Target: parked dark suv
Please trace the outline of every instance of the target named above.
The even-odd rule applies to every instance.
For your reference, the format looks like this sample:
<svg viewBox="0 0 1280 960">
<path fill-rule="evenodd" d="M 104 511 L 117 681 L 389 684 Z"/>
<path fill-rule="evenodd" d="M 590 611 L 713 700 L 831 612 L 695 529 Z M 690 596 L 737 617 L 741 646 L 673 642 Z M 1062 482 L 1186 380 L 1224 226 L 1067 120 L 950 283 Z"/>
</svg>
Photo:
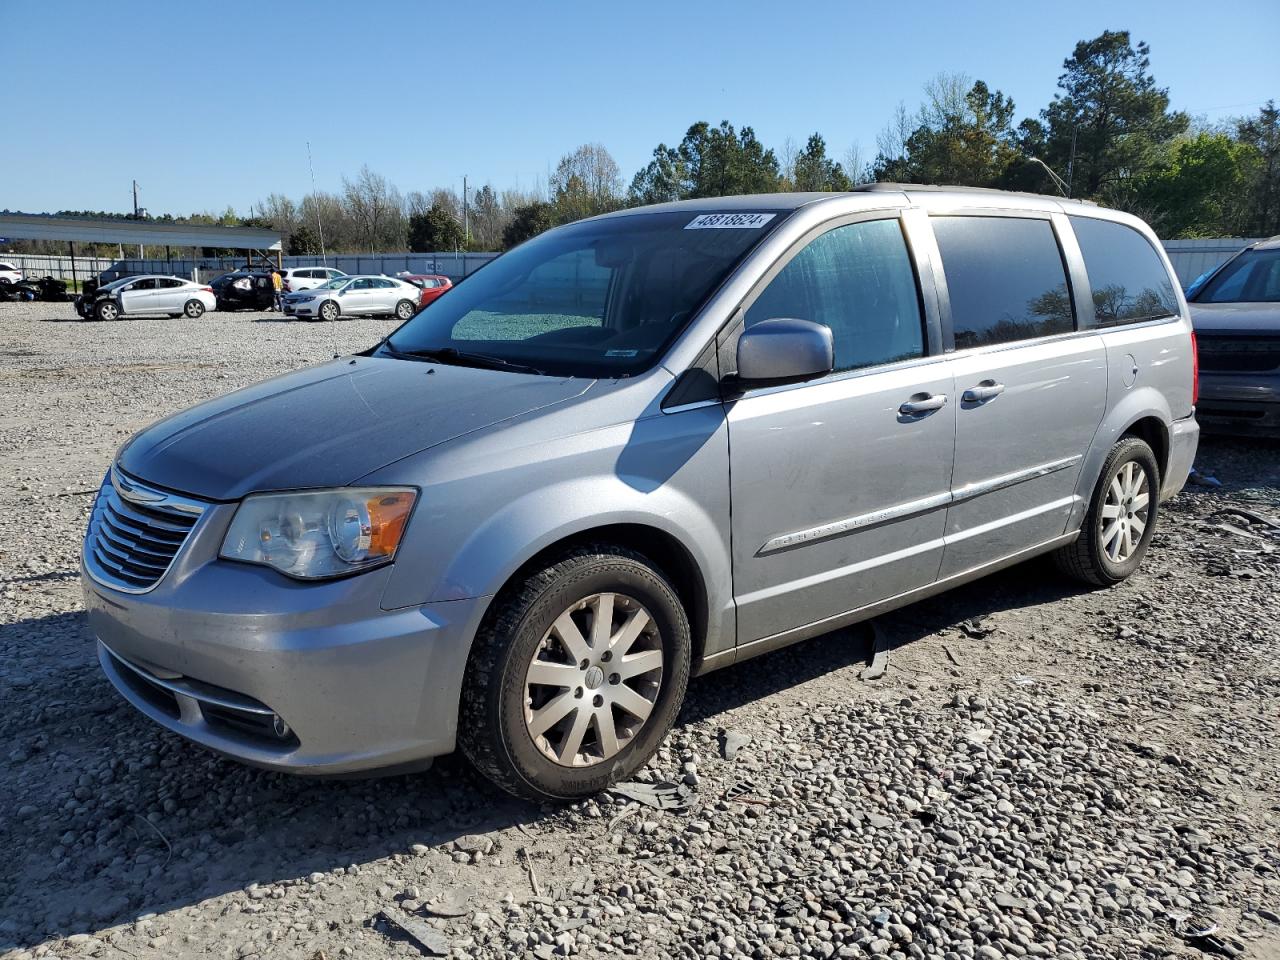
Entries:
<svg viewBox="0 0 1280 960">
<path fill-rule="evenodd" d="M 217 310 L 224 311 L 241 309 L 268 310 L 273 306 L 275 292 L 270 270 L 245 270 L 222 275 L 214 280 L 211 285 L 217 300 Z"/>
<path fill-rule="evenodd" d="M 1198 417 L 1206 431 L 1280 437 L 1280 236 L 1248 246 L 1221 266 L 1193 282 L 1187 297 L 1198 342 L 1200 368 L 1202 375 Z"/>
</svg>

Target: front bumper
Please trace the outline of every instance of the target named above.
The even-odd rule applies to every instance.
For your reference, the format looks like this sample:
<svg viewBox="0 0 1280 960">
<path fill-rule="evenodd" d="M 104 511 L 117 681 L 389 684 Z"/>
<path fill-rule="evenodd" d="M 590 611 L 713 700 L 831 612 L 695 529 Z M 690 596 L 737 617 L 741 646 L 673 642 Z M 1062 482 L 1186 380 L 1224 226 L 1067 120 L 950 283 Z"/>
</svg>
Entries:
<svg viewBox="0 0 1280 960">
<path fill-rule="evenodd" d="M 411 767 L 454 750 L 459 691 L 470 643 L 486 604 L 479 598 L 384 611 L 379 603 L 392 569 L 387 567 L 342 580 L 303 584 L 264 568 L 218 560 L 207 551 L 222 535 L 230 512 L 220 505 L 200 521 L 168 572 L 152 590 L 140 595 L 120 593 L 98 583 L 81 570 L 89 625 L 98 640 L 101 667 L 122 696 L 156 722 L 200 744 L 256 766 L 295 773 L 336 774 Z"/>
<path fill-rule="evenodd" d="M 286 300 L 282 302 L 282 310 L 286 315 L 307 317 L 316 315 L 317 311 L 315 302 L 293 303 Z"/>
<path fill-rule="evenodd" d="M 1206 432 L 1245 435 L 1280 436 L 1280 373 L 1218 373 L 1202 371 L 1200 377 L 1200 393 L 1196 413 Z"/>
</svg>

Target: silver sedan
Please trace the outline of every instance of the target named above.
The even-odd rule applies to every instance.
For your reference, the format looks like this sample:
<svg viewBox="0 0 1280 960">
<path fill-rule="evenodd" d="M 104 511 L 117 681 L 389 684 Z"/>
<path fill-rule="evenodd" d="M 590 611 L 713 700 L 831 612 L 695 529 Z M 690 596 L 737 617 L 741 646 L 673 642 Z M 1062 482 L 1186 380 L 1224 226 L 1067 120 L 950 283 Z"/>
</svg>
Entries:
<svg viewBox="0 0 1280 960">
<path fill-rule="evenodd" d="M 417 309 L 420 290 L 409 283 L 383 276 L 349 276 L 334 279 L 318 287 L 285 295 L 281 300 L 285 315 L 311 319 L 336 320 L 339 316 L 388 315 L 403 321 L 411 318 Z"/>
</svg>

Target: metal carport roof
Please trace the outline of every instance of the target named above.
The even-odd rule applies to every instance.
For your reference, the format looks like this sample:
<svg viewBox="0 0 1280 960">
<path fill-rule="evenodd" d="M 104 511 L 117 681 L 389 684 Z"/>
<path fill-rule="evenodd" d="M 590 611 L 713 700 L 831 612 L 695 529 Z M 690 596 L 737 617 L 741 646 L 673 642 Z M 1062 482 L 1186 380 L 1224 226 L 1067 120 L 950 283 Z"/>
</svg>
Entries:
<svg viewBox="0 0 1280 960">
<path fill-rule="evenodd" d="M 0 213 L 0 237 L 9 238 L 95 243 L 116 243 L 182 247 L 206 247 L 266 251 L 281 250 L 281 237 L 278 232 L 261 228 L 216 226 L 151 220 L 101 219 L 8 213 Z"/>
</svg>

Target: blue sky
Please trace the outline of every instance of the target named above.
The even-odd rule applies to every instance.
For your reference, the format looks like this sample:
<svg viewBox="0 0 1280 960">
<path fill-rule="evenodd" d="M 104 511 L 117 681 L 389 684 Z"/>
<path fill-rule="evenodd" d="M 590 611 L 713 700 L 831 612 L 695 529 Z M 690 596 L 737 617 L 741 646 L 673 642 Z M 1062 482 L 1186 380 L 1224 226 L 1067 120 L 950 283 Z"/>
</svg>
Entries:
<svg viewBox="0 0 1280 960">
<path fill-rule="evenodd" d="M 1122 28 L 1150 44 L 1153 72 L 1178 108 L 1213 119 L 1252 111 L 1270 96 L 1280 100 L 1280 2 L 1273 0 L 1122 2 L 931 2 L 863 4 L 828 2 L 478 2 L 434 4 L 370 0 L 351 2 L 4 2 L 5 36 L 31 42 L 6 42 L 0 63 L 10 116 L 0 140 L 0 209 L 128 209 L 131 179 L 140 181 L 143 206 L 157 214 L 247 207 L 273 190 L 299 197 L 310 189 L 305 142 L 311 140 L 317 186 L 334 190 L 365 162 L 405 191 L 445 185 L 535 186 L 563 153 L 584 142 L 600 141 L 612 152 L 628 181 L 660 141 L 675 143 L 696 119 L 750 126 L 774 149 L 819 130 L 838 159 L 857 141 L 868 159 L 897 102 L 917 105 L 923 83 L 938 72 L 963 72 L 1013 96 L 1021 118 L 1048 103 L 1075 41 Z M 57 40 L 63 54 L 51 53 L 44 40 Z"/>
</svg>

